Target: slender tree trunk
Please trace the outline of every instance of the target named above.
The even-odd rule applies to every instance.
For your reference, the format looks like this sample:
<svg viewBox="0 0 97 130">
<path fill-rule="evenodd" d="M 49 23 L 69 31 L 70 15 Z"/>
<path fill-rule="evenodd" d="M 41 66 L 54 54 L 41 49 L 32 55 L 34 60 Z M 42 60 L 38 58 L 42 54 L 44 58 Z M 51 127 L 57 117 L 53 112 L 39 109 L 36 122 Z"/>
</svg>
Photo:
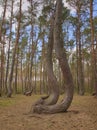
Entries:
<svg viewBox="0 0 97 130">
<path fill-rule="evenodd" d="M 1 87 L 0 88 L 1 88 L 1 92 L 0 96 L 2 94 L 3 84 L 4 72 L 4 45 L 2 43 L 1 47 L 2 45 L 1 50 L 1 85 L 0 83 Z"/>
<path fill-rule="evenodd" d="M 0 76 L 0 82 L 1 80 L 0 85 L 0 96 L 1 96 L 3 85 L 4 87 L 4 69 L 5 71 L 4 66 L 4 37 L 2 32 L 4 32 L 3 29 L 5 21 L 5 17 L 7 5 L 7 0 L 5 0 L 4 3 L 4 7 L 3 16 L 0 29 L 0 41 L 2 45 L 1 46 L 1 68 L 0 69 L 1 69 L 0 73 L 1 71 Z"/>
<path fill-rule="evenodd" d="M 45 39 L 43 37 L 43 52 L 42 56 L 43 60 L 42 58 L 43 66 L 43 76 L 42 83 L 43 81 L 42 86 L 42 90 L 44 94 L 45 92 L 45 83 L 44 79 L 45 69 Z M 45 31 L 44 30 L 44 32 L 45 32 Z"/>
<path fill-rule="evenodd" d="M 41 90 L 42 86 L 41 88 L 42 84 L 42 63 L 40 59 L 40 94 L 42 94 Z"/>
<path fill-rule="evenodd" d="M 15 66 L 15 82 L 14 89 L 16 95 L 17 93 L 17 88 L 18 76 L 18 64 L 19 52 L 19 47 L 18 47 L 16 56 L 15 61 L 16 61 Z"/>
<path fill-rule="evenodd" d="M 24 95 L 27 90 L 27 81 L 28 69 L 27 63 L 26 61 L 25 72 L 25 77 L 24 78 L 25 86 Z"/>
<path fill-rule="evenodd" d="M 77 31 L 78 45 L 78 55 L 79 53 L 78 58 L 78 75 L 79 89 L 79 95 L 84 95 L 84 90 L 85 92 L 84 87 L 84 79 L 83 72 L 82 59 L 82 53 L 81 40 L 81 32 L 80 31 L 81 23 L 80 16 L 81 18 L 80 14 L 81 8 L 80 1 L 77 9 L 78 20 Z"/>
<path fill-rule="evenodd" d="M 94 44 L 94 30 L 93 17 L 93 0 L 90 0 L 90 19 L 91 33 L 91 72 L 92 70 L 91 74 L 92 72 L 91 77 L 91 84 L 94 88 L 95 94 L 97 97 L 97 71 L 96 60 L 96 56 Z"/>
<path fill-rule="evenodd" d="M 6 72 L 5 81 L 5 89 L 6 89 L 5 93 L 7 94 L 8 90 L 7 92 L 7 83 L 9 71 L 9 67 L 10 53 L 10 47 L 12 36 L 12 26 L 13 12 L 13 7 L 14 1 L 12 0 L 11 10 L 11 14 L 10 25 L 10 31 L 9 42 L 8 49 L 7 62 Z"/>
<path fill-rule="evenodd" d="M 37 79 L 37 69 L 36 56 L 36 52 L 35 54 L 35 79 L 34 83 L 35 81 L 34 88 L 34 93 L 36 94 L 37 81 L 36 77 Z"/>
<path fill-rule="evenodd" d="M 5 74 L 4 76 L 5 70 L 5 45 L 3 44 L 1 44 L 1 91 L 4 91 L 4 86 L 5 88 L 4 83 L 4 78 Z M 3 38 L 2 38 L 4 42 L 5 40 L 3 35 Z"/>
<path fill-rule="evenodd" d="M 19 12 L 20 13 L 19 16 L 18 23 L 17 32 L 15 44 L 13 52 L 12 61 L 11 71 L 9 77 L 8 91 L 7 97 L 11 97 L 12 93 L 12 85 L 13 75 L 15 62 L 15 58 L 18 47 L 19 38 L 20 32 L 19 33 L 20 29 L 21 15 L 21 14 L 22 0 L 20 0 L 20 5 L 19 9 L 20 7 Z"/>
<path fill-rule="evenodd" d="M 35 44 L 33 40 L 34 35 L 34 31 L 33 18 L 33 0 L 32 0 L 30 4 L 31 8 L 31 43 L 32 41 L 31 50 L 31 61 L 30 66 L 29 79 L 29 89 L 30 89 L 29 93 L 33 91 L 32 78 L 32 70 L 33 64 L 33 60 L 37 46 L 37 44 L 38 38 Z"/>
<path fill-rule="evenodd" d="M 79 94 L 79 88 L 78 75 L 78 43 L 77 32 L 77 28 L 76 30 L 76 86 L 78 91 L 77 91 Z"/>
<path fill-rule="evenodd" d="M 44 86 L 45 88 L 44 83 L 44 70 L 45 58 L 45 44 L 44 37 L 43 35 L 42 48 L 42 53 L 41 58 L 42 56 L 41 60 L 42 66 L 41 70 L 42 68 L 42 79 L 41 90 L 41 94 L 45 93 L 44 92 Z M 45 30 L 42 31 L 45 32 Z"/>
<path fill-rule="evenodd" d="M 23 73 L 23 69 L 22 56 L 22 51 L 21 54 L 21 82 L 22 92 L 23 94 L 24 89 L 23 85 L 24 77 Z"/>
<path fill-rule="evenodd" d="M 87 63 L 87 78 L 88 82 L 87 83 L 88 91 L 91 92 L 90 85 L 90 68 L 88 60 Z"/>
<path fill-rule="evenodd" d="M 3 26 L 5 21 L 5 17 L 7 5 L 7 0 L 5 0 L 4 3 L 4 7 L 3 16 L 0 29 L 0 42 L 2 43 L 3 42 L 2 37 L 3 35 L 2 31 L 3 33 Z"/>
</svg>

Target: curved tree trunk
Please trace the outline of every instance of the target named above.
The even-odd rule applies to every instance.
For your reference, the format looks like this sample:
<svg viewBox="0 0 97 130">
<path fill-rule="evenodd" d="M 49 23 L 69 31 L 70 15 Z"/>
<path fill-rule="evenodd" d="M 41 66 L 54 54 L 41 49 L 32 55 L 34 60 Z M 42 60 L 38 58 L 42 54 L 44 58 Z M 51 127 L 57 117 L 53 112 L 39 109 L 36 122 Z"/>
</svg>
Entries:
<svg viewBox="0 0 97 130">
<path fill-rule="evenodd" d="M 62 32 L 61 34 L 62 30 L 61 22 L 62 20 L 61 21 L 62 9 L 62 0 L 57 0 L 56 14 L 55 18 L 54 33 L 54 39 L 55 47 L 54 45 L 55 49 L 56 55 L 59 61 L 60 66 L 63 74 L 63 76 L 65 80 L 65 84 L 66 86 L 65 85 L 66 93 L 65 98 L 63 99 L 61 103 L 49 106 L 47 105 L 38 105 L 34 107 L 33 111 L 36 113 L 52 113 L 65 112 L 69 107 L 72 101 L 73 97 L 73 93 L 74 87 L 73 80 L 70 70 L 66 56 L 65 50 L 64 49 L 62 37 Z"/>
<path fill-rule="evenodd" d="M 56 103 L 59 97 L 59 88 L 56 77 L 55 76 L 53 70 L 52 56 L 53 44 L 54 41 L 53 38 L 54 22 L 54 18 L 52 15 L 50 29 L 49 35 L 49 39 L 47 48 L 46 59 L 46 69 L 48 77 L 48 83 L 50 90 L 50 95 L 49 95 L 45 97 L 43 97 L 34 104 L 36 105 L 40 105 L 38 104 L 47 105 L 52 105 Z"/>
</svg>

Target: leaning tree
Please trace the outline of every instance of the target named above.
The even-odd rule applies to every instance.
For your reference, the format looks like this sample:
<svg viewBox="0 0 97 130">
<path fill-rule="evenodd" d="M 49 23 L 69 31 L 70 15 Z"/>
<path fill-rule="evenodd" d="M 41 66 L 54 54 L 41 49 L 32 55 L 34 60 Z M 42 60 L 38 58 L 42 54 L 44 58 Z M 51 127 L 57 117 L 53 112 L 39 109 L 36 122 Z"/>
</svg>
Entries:
<svg viewBox="0 0 97 130">
<path fill-rule="evenodd" d="M 50 72 L 46 74 L 48 74 L 48 80 L 51 75 L 52 77 L 52 87 L 50 86 L 51 91 L 52 89 L 53 95 L 54 96 L 50 96 L 50 102 L 51 101 L 53 101 L 53 103 L 47 103 L 47 104 L 43 102 L 44 98 L 42 98 L 41 102 L 36 102 L 34 106 L 33 111 L 35 113 L 52 113 L 65 112 L 69 107 L 71 103 L 73 98 L 73 94 L 74 88 L 73 80 L 69 66 L 68 61 L 66 57 L 66 51 L 64 47 L 64 45 L 62 33 L 62 11 L 63 7 L 62 0 L 57 0 L 56 7 L 54 23 L 54 25 L 53 30 L 54 28 L 53 34 L 54 46 L 53 45 L 52 46 L 53 42 L 50 41 L 50 36 L 49 38 L 48 47 L 47 66 L 47 72 Z M 57 101 L 59 96 L 58 97 L 59 90 L 57 89 L 58 85 L 57 87 L 57 82 L 54 76 L 52 70 L 53 72 L 52 67 L 52 62 L 51 58 L 52 54 L 52 49 L 49 48 L 52 48 L 53 46 L 55 50 L 56 56 L 57 60 L 58 58 L 59 64 L 60 65 L 63 75 L 63 77 L 65 81 L 65 95 L 62 101 L 58 104 L 56 104 L 56 102 Z M 57 95 L 57 100 L 56 98 L 55 96 Z M 48 68 L 51 67 L 51 70 Z M 54 100 L 52 100 L 51 99 L 51 98 L 54 99 Z M 50 74 L 51 72 L 52 74 L 52 75 Z M 51 50 L 50 52 L 48 51 Z M 55 100 L 55 98 L 56 100 L 55 102 Z M 52 26 L 51 27 L 52 29 Z M 53 91 L 54 90 L 56 91 Z M 55 93 L 57 94 L 54 94 Z M 47 98 L 48 100 L 48 97 Z"/>
<path fill-rule="evenodd" d="M 54 74 L 53 69 L 52 55 L 53 49 L 54 40 L 52 39 L 54 39 L 53 35 L 54 27 L 54 13 L 51 17 L 50 21 L 50 25 L 49 38 L 47 47 L 46 60 L 46 69 L 48 77 L 48 83 L 50 91 L 49 95 L 45 97 L 40 97 L 42 98 L 38 100 L 35 104 L 36 105 L 42 104 L 43 105 L 52 105 L 56 103 L 59 97 L 59 88 L 58 84 L 57 79 Z"/>
</svg>

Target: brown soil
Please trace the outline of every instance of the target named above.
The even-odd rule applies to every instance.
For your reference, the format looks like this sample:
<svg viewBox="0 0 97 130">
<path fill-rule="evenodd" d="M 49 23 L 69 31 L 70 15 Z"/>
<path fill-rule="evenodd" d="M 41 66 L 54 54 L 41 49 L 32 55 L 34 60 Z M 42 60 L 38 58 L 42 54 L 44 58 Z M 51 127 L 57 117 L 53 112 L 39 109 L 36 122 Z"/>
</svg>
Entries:
<svg viewBox="0 0 97 130">
<path fill-rule="evenodd" d="M 14 96 L 13 98 L 9 99 L 0 99 L 0 102 L 7 100 L 11 103 L 10 104 L 4 106 L 0 105 L 0 130 L 97 130 L 97 98 L 95 98 L 92 96 L 82 96 L 84 97 L 78 96 L 74 96 L 74 99 L 71 106 L 68 111 L 69 112 L 64 113 L 45 115 L 47 114 L 27 114 L 29 111 L 32 105 L 39 96 L 32 95 L 31 97 L 22 96 L 18 95 L 20 96 Z"/>
</svg>

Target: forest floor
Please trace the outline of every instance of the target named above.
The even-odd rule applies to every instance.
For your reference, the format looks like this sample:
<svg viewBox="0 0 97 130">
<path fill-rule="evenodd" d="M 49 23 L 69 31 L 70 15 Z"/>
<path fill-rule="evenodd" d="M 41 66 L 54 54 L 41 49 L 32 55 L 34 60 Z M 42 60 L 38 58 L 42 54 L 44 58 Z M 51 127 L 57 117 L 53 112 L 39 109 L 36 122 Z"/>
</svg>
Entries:
<svg viewBox="0 0 97 130">
<path fill-rule="evenodd" d="M 14 96 L 10 99 L 6 98 L 0 98 L 0 130 L 97 130 L 97 98 L 95 98 L 92 96 L 79 96 L 75 95 L 72 103 L 70 107 L 66 113 L 50 114 L 29 114 L 31 115 L 27 114 L 29 112 L 32 105 L 40 96 L 38 95 L 33 95 L 29 97 L 27 97 L 23 95 L 16 95 L 18 96 Z"/>
</svg>

